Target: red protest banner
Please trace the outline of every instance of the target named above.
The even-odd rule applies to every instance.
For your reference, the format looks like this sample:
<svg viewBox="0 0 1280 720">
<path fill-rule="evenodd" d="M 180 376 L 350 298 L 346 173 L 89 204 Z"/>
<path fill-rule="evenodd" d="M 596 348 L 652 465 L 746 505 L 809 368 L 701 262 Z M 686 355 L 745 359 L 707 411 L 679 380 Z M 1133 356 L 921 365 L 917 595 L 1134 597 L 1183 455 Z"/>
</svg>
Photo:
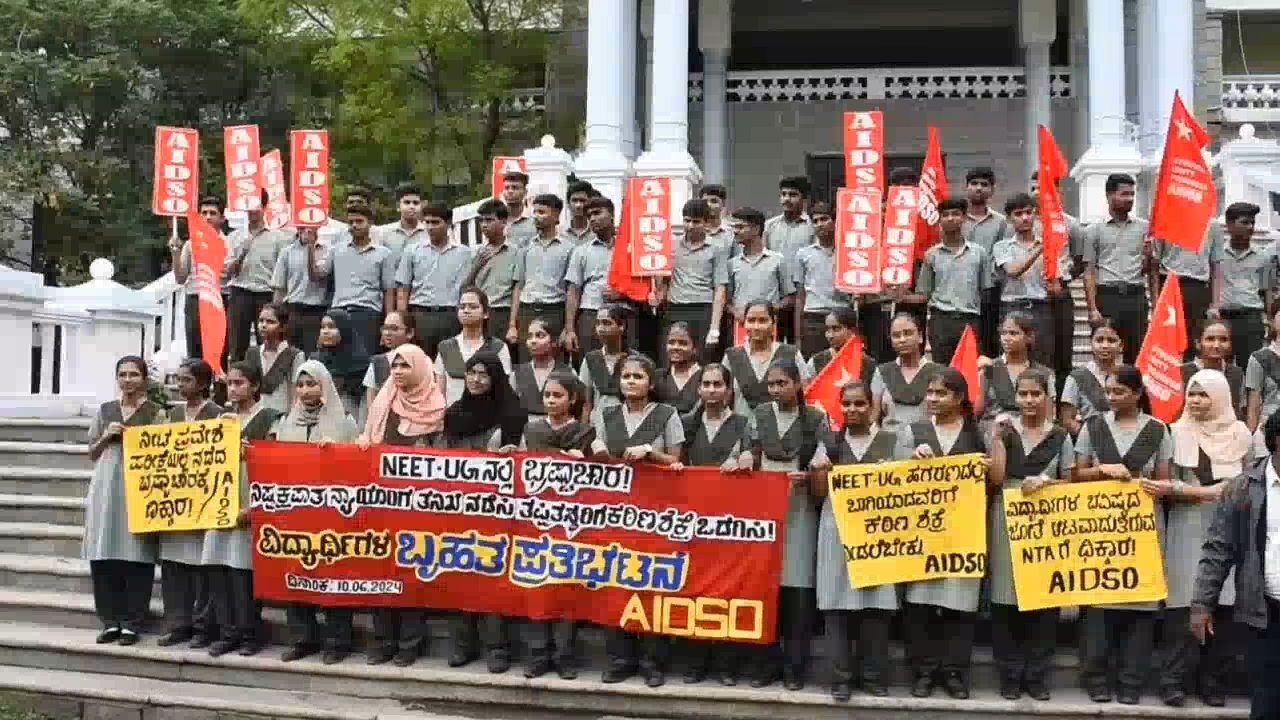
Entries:
<svg viewBox="0 0 1280 720">
<path fill-rule="evenodd" d="M 280 229 L 289 223 L 289 204 L 285 181 L 283 164 L 280 151 L 276 149 L 262 156 L 259 164 L 260 172 L 260 184 L 268 193 L 268 203 L 264 213 L 264 224 L 271 229 Z"/>
<path fill-rule="evenodd" d="M 1174 422 L 1181 412 L 1183 401 L 1182 357 L 1187 347 L 1186 321 L 1183 315 L 1183 301 L 1178 276 L 1170 272 L 1153 310 L 1151 322 L 1134 366 L 1141 372 L 1151 406 L 1151 415 L 1166 423 Z"/>
<path fill-rule="evenodd" d="M 192 129 L 158 126 L 155 133 L 152 210 L 154 215 L 184 217 L 196 209 L 198 198 L 199 145 L 198 132 Z"/>
<path fill-rule="evenodd" d="M 256 125 L 224 127 L 224 154 L 227 188 L 226 193 L 228 209 L 239 211 L 259 210 L 261 205 L 261 197 L 259 131 Z"/>
<path fill-rule="evenodd" d="M 1041 124 L 1038 129 L 1038 207 L 1043 237 L 1043 267 L 1045 280 L 1060 278 L 1059 258 L 1068 241 L 1068 228 L 1058 189 L 1059 181 L 1069 173 L 1065 158 L 1058 147 L 1050 129 Z"/>
<path fill-rule="evenodd" d="M 1163 157 L 1153 198 L 1149 235 L 1173 243 L 1193 252 L 1200 252 L 1208 226 L 1216 208 L 1217 198 L 1214 181 L 1203 154 L 1204 147 L 1208 145 L 1211 138 L 1185 106 L 1180 96 L 1175 93 Z"/>
<path fill-rule="evenodd" d="M 893 286 L 907 286 L 911 284 L 914 267 L 914 250 L 919 223 L 919 203 L 921 194 L 918 187 L 894 185 L 889 188 L 885 210 L 884 233 L 881 244 L 881 275 L 883 284 Z"/>
<path fill-rule="evenodd" d="M 630 207 L 631 216 L 622 218 L 631 225 L 631 276 L 636 277 L 668 276 L 672 273 L 674 246 L 671 218 L 671 187 L 669 178 L 634 177 L 628 179 L 626 196 L 632 199 Z"/>
<path fill-rule="evenodd" d="M 853 335 L 813 379 L 805 390 L 805 399 L 807 403 L 820 406 L 826 413 L 832 428 L 839 429 L 843 427 L 844 417 L 841 401 L 842 388 L 846 384 L 860 380 L 863 372 L 864 344 L 861 335 Z"/>
<path fill-rule="evenodd" d="M 916 250 L 915 255 L 917 260 L 923 259 L 928 249 L 938 242 L 940 237 L 939 214 L 937 207 L 940 202 L 949 198 L 949 185 L 946 177 L 943 157 L 938 130 L 933 126 L 929 126 L 927 152 L 922 168 L 919 186 L 921 193 L 919 210 L 921 229 L 917 236 Z"/>
<path fill-rule="evenodd" d="M 267 601 L 343 607 L 415 607 L 497 614 L 535 619 L 572 619 L 630 631 L 767 644 L 774 638 L 782 555 L 782 530 L 788 504 L 788 480 L 783 472 L 725 476 L 716 468 L 673 469 L 577 461 L 566 457 L 381 447 L 363 451 L 357 447 L 263 442 L 249 448 L 256 597 Z"/>
<path fill-rule="evenodd" d="M 225 242 L 220 233 L 196 212 L 188 214 L 193 269 L 197 285 L 199 324 L 203 359 L 210 365 L 216 374 L 222 374 L 221 358 L 226 338 L 227 319 L 220 284 L 227 252 Z"/>
<path fill-rule="evenodd" d="M 492 191 L 494 199 L 502 199 L 502 192 L 504 187 L 503 176 L 509 173 L 522 173 L 527 175 L 527 162 L 523 157 L 511 156 L 497 156 L 492 159 Z"/>
<path fill-rule="evenodd" d="M 861 294 L 880 292 L 882 286 L 880 245 L 883 228 L 882 223 L 881 192 L 869 188 L 860 190 L 842 189 L 837 192 L 836 227 L 836 245 L 834 279 L 835 288 L 848 293 Z"/>
<path fill-rule="evenodd" d="M 843 142 L 845 161 L 845 187 L 857 189 L 867 187 L 882 191 L 885 183 L 884 162 L 884 142 L 883 115 L 880 110 L 859 112 L 845 112 L 843 116 Z"/>
<path fill-rule="evenodd" d="M 330 191 L 329 174 L 329 139 L 325 130 L 290 130 L 291 188 L 291 214 L 290 223 L 296 227 L 322 227 L 329 218 Z"/>
</svg>

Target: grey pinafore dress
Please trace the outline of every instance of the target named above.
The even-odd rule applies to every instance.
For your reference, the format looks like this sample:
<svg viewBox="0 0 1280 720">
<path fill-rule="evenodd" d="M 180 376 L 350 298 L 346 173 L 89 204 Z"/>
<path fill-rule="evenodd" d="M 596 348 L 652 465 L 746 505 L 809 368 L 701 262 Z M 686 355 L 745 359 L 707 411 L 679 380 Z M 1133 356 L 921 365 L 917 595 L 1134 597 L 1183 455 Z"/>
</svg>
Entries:
<svg viewBox="0 0 1280 720">
<path fill-rule="evenodd" d="M 269 369 L 264 367 L 261 345 L 250 347 L 245 356 L 245 361 L 255 366 L 262 372 L 263 380 L 260 390 L 261 396 L 261 404 L 281 414 L 287 414 L 290 410 L 290 400 L 293 380 L 305 359 L 305 354 L 299 349 L 286 344 L 277 354 Z"/>
<path fill-rule="evenodd" d="M 702 368 L 698 365 L 690 374 L 685 377 L 683 384 L 678 381 L 671 369 L 665 368 L 659 370 L 657 390 L 659 401 L 671 405 L 682 415 L 692 412 L 700 403 L 698 392 L 702 376 Z"/>
<path fill-rule="evenodd" d="M 190 565 L 200 565 L 202 556 L 205 533 L 204 529 L 195 531 L 157 533 L 159 557 L 161 561 L 175 562 Z M 211 400 L 206 400 L 193 417 L 189 415 L 185 404 L 171 408 L 168 414 L 168 422 L 175 423 L 217 419 L 222 413 L 221 408 Z"/>
<path fill-rule="evenodd" d="M 122 441 L 113 441 L 105 447 L 95 464 L 86 501 L 85 526 L 82 548 L 82 558 L 87 561 L 116 560 L 155 564 L 157 558 L 157 539 L 154 534 L 133 534 L 129 532 L 127 504 L 123 473 L 124 462 Z M 166 420 L 163 410 L 149 401 L 143 401 L 128 419 L 124 419 L 119 401 L 111 401 L 103 404 L 91 422 L 88 434 L 90 445 L 98 440 L 112 422 L 120 422 L 128 427 L 161 424 Z"/>
<path fill-rule="evenodd" d="M 1069 403 L 1076 408 L 1082 424 L 1098 413 L 1108 412 L 1110 407 L 1105 395 L 1104 386 L 1104 375 L 1094 362 L 1090 361 L 1083 366 L 1074 368 L 1068 375 L 1064 382 L 1059 403 Z"/>
<path fill-rule="evenodd" d="M 990 425 L 997 415 L 1003 413 L 1017 415 L 1020 411 L 1017 404 L 1016 385 L 1017 378 L 1011 373 L 1003 357 L 995 359 L 992 364 L 982 369 L 980 376 L 982 393 L 984 401 L 980 426 L 984 437 L 989 437 Z M 1040 371 L 1049 377 L 1048 394 L 1051 408 L 1056 408 L 1056 380 L 1052 370 L 1038 363 L 1031 363 L 1027 369 Z"/>
<path fill-rule="evenodd" d="M 768 368 L 776 361 L 790 361 L 799 367 L 804 360 L 796 347 L 789 344 L 775 342 L 770 357 L 762 362 L 755 360 L 744 346 L 737 346 L 729 349 L 724 356 L 724 363 L 733 377 L 736 386 L 734 412 L 754 420 L 755 416 L 753 412 L 759 405 L 770 400 L 766 379 Z"/>
<path fill-rule="evenodd" d="M 1164 549 L 1164 558 L 1168 595 L 1165 604 L 1166 608 L 1185 608 L 1190 606 L 1195 576 L 1203 542 L 1216 510 L 1217 502 L 1191 503 L 1174 500 L 1169 503 Z M 1213 478 L 1208 456 L 1201 450 L 1199 454 L 1199 465 L 1195 469 L 1175 464 L 1171 467 L 1173 479 L 1194 486 L 1209 487 L 1229 480 Z M 1233 606 L 1235 597 L 1234 567 L 1229 573 L 1219 596 L 1218 605 Z"/>
<path fill-rule="evenodd" d="M 250 527 L 225 530 L 208 530 L 204 532 L 200 564 L 224 566 L 240 570 L 252 570 L 254 557 L 252 531 Z M 273 432 L 280 415 L 276 410 L 260 404 L 246 414 L 239 416 L 241 425 L 241 440 L 250 442 L 267 439 Z M 250 481 L 246 459 L 242 456 L 239 472 L 240 507 L 244 509 L 251 506 Z"/>
<path fill-rule="evenodd" d="M 546 412 L 543 403 L 543 388 L 548 377 L 554 372 L 562 370 L 571 370 L 568 366 L 558 362 L 552 367 L 545 371 L 541 371 L 534 367 L 533 362 L 526 362 L 518 365 L 514 368 L 511 379 L 511 383 L 524 410 L 531 418 L 543 416 Z"/>
<path fill-rule="evenodd" d="M 876 369 L 871 384 L 871 394 L 879 400 L 881 409 L 880 428 L 885 431 L 898 432 L 913 423 L 928 421 L 928 417 L 925 402 L 928 384 L 944 367 L 930 361 L 922 361 L 915 375 L 910 382 L 906 381 L 899 363 L 897 360 L 880 364 Z"/>
<path fill-rule="evenodd" d="M 773 401 L 755 407 L 755 439 L 761 453 L 761 470 L 789 472 L 809 468 L 817 449 L 819 440 L 829 434 L 826 417 L 819 408 L 803 406 L 792 412 L 781 411 Z M 790 491 L 784 536 L 784 550 L 781 586 L 786 587 L 815 588 L 818 514 L 814 496 L 808 492 Z"/>
<path fill-rule="evenodd" d="M 668 427 L 677 416 L 674 408 L 663 403 L 650 403 L 643 415 L 627 412 L 625 406 L 617 404 L 604 408 L 600 413 L 597 427 L 597 437 L 606 447 L 611 457 L 622 458 L 626 448 L 649 444 L 656 452 L 669 453 L 677 452 L 683 439 L 680 427 L 675 428 L 681 437 L 672 439 L 668 444 Z"/>
</svg>

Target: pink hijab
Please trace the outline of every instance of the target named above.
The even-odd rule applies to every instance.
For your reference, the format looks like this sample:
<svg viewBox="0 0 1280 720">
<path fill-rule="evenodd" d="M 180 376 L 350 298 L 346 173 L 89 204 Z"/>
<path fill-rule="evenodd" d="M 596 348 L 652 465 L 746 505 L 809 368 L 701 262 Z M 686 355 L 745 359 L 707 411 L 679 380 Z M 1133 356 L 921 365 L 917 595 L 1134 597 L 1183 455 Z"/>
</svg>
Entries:
<svg viewBox="0 0 1280 720">
<path fill-rule="evenodd" d="M 433 366 L 422 349 L 410 342 L 387 353 L 388 364 L 393 364 L 397 358 L 403 359 L 409 366 L 409 384 L 407 388 L 400 388 L 393 379 L 388 379 L 375 397 L 368 413 L 365 431 L 363 438 L 374 444 L 381 443 L 385 437 L 387 420 L 393 410 L 400 420 L 398 430 L 401 435 L 414 437 L 442 431 L 446 403 L 442 388 L 437 382 Z"/>
</svg>

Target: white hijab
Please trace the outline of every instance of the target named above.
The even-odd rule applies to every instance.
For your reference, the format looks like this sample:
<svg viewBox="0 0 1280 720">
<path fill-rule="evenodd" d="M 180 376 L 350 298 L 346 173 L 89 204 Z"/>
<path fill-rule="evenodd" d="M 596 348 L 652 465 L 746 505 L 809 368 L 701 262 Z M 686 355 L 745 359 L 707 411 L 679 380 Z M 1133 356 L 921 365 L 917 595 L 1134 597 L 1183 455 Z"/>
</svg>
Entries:
<svg viewBox="0 0 1280 720">
<path fill-rule="evenodd" d="M 1212 408 L 1210 418 L 1203 421 L 1196 420 L 1186 411 L 1171 427 L 1174 445 L 1174 463 L 1189 468 L 1198 468 L 1201 449 L 1210 460 L 1213 478 L 1218 479 L 1232 478 L 1240 474 L 1250 450 L 1251 437 L 1246 425 L 1238 420 L 1233 405 L 1229 382 L 1221 371 L 1202 368 L 1187 381 L 1185 393 L 1196 386 L 1209 396 Z"/>
</svg>

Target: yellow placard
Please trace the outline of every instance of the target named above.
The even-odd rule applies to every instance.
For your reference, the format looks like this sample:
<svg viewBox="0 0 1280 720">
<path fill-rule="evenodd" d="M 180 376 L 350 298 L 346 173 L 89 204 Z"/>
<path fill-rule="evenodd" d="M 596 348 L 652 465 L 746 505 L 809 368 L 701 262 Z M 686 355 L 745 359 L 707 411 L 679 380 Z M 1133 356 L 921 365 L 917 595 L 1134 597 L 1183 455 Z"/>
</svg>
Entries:
<svg viewBox="0 0 1280 720">
<path fill-rule="evenodd" d="M 239 420 L 227 418 L 192 422 L 127 428 L 123 436 L 124 458 L 124 476 L 130 533 L 143 533 L 232 528 L 236 526 L 240 507 L 239 475 L 241 442 Z"/>
<path fill-rule="evenodd" d="M 1167 597 L 1167 589 L 1153 498 L 1141 489 L 1135 480 L 1113 480 L 1052 486 L 1026 496 L 1020 489 L 1004 489 L 1004 512 L 1009 535 L 1016 594 L 1020 611 L 1076 605 L 1118 604 L 1161 601 Z"/>
<path fill-rule="evenodd" d="M 853 588 L 953 577 L 981 578 L 987 567 L 985 510 L 987 494 L 985 465 L 981 453 L 946 457 L 875 464 L 835 466 L 829 474 L 829 488 L 835 517 L 848 565 L 848 574 Z"/>
</svg>

